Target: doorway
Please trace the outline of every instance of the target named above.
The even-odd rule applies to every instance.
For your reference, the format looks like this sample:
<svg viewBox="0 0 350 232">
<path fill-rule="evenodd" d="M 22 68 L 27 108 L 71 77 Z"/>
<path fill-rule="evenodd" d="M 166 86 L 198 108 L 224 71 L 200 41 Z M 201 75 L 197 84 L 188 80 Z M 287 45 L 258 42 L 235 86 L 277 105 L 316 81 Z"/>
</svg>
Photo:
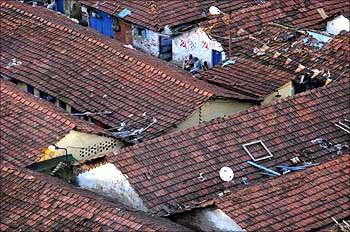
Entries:
<svg viewBox="0 0 350 232">
<path fill-rule="evenodd" d="M 172 39 L 170 37 L 164 36 L 159 36 L 159 57 L 164 60 L 169 61 L 173 60 L 172 59 Z"/>
</svg>

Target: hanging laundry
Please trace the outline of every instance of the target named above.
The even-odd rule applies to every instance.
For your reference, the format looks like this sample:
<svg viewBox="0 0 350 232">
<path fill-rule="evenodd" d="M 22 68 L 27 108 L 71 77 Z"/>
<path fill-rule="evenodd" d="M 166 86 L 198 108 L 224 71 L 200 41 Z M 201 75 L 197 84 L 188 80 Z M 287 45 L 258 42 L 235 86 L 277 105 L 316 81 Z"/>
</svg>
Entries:
<svg viewBox="0 0 350 232">
<path fill-rule="evenodd" d="M 289 58 L 287 58 L 284 64 L 287 65 L 293 60 Z"/>
<path fill-rule="evenodd" d="M 313 76 L 312 74 L 311 79 L 315 78 L 317 76 L 321 73 L 321 71 L 317 69 L 312 69 L 314 70 L 310 70 L 313 72 Z"/>
<path fill-rule="evenodd" d="M 304 66 L 300 64 L 299 64 L 296 70 L 295 71 L 296 73 L 300 72 L 305 69 L 305 66 Z"/>
<path fill-rule="evenodd" d="M 235 64 L 237 62 L 234 60 L 228 60 L 224 62 L 221 67 L 224 67 L 231 64 Z"/>
<path fill-rule="evenodd" d="M 241 28 L 237 30 L 236 34 L 239 36 L 246 32 L 244 29 Z"/>
<path fill-rule="evenodd" d="M 325 83 L 325 86 L 332 82 L 333 80 L 329 78 L 328 77 Z"/>
<path fill-rule="evenodd" d="M 278 58 L 278 57 L 282 54 L 277 51 L 276 50 L 273 56 L 274 59 Z"/>
</svg>

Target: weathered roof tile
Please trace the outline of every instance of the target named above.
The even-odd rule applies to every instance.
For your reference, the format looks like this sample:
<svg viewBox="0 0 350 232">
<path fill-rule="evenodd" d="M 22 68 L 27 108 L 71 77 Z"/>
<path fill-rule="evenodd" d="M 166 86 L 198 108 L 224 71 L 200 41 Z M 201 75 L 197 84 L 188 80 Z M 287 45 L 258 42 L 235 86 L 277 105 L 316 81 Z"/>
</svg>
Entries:
<svg viewBox="0 0 350 232">
<path fill-rule="evenodd" d="M 159 218 L 145 213 L 132 211 L 120 203 L 108 201 L 99 196 L 76 188 L 56 178 L 9 165 L 0 164 L 1 188 L 1 193 L 2 199 L 0 203 L 1 211 L 0 230 L 13 230 L 19 227 L 23 230 L 53 230 L 87 231 L 94 230 L 99 231 L 114 230 L 118 230 L 123 227 L 127 230 L 154 231 L 189 231 L 189 229 L 174 223 L 166 219 Z"/>
<path fill-rule="evenodd" d="M 297 156 L 308 161 L 321 162 L 332 158 L 335 153 L 327 151 L 311 141 L 318 138 L 323 138 L 334 144 L 342 144 L 350 142 L 348 134 L 334 125 L 334 123 L 347 118 L 350 113 L 349 93 L 349 78 L 328 86 L 306 92 L 269 105 L 251 108 L 224 118 L 220 118 L 186 130 L 168 135 L 128 148 L 124 149 L 119 152 L 108 155 L 108 160 L 116 165 L 124 173 L 128 175 L 135 189 L 148 207 L 156 213 L 163 214 L 162 205 L 169 204 L 176 208 L 178 204 L 192 205 L 191 201 L 199 201 L 211 198 L 226 189 L 233 190 L 242 187 L 241 178 L 247 176 L 249 184 L 268 179 L 260 174 L 257 169 L 248 165 L 247 161 L 251 159 L 242 147 L 243 144 L 258 140 L 262 140 L 273 155 L 273 158 L 258 162 L 263 165 L 274 169 L 276 165 L 285 164 L 290 164 L 290 159 Z M 224 166 L 231 167 L 235 174 L 235 182 L 225 183 L 219 178 L 219 169 Z M 145 167 L 151 175 L 141 175 L 138 171 Z M 207 178 L 203 182 L 198 179 L 201 172 Z M 296 110 L 291 112 L 291 107 Z"/>
<path fill-rule="evenodd" d="M 260 183 L 235 191 L 220 199 L 218 198 L 214 200 L 214 204 L 231 218 L 246 231 L 269 230 L 271 228 L 280 231 L 302 230 L 304 231 L 315 230 L 323 228 L 333 224 L 332 217 L 341 220 L 350 216 L 349 212 L 350 206 L 348 196 L 350 193 L 349 187 L 350 155 L 344 155 L 336 159 L 308 169 L 288 175 L 281 176 L 264 183 Z"/>
<path fill-rule="evenodd" d="M 1 98 L 0 110 L 1 114 L 0 119 L 0 145 L 1 160 L 6 160 L 15 165 L 23 167 L 32 164 L 38 156 L 42 154 L 43 150 L 49 146 L 57 142 L 74 129 L 74 130 L 106 136 L 113 136 L 96 126 L 78 118 L 67 115 L 63 110 L 45 101 L 31 95 L 20 89 L 10 82 L 0 78 L 0 100 Z"/>
<path fill-rule="evenodd" d="M 172 127 L 192 113 L 198 107 L 197 102 L 204 102 L 213 96 L 213 91 L 205 82 L 197 80 L 186 73 L 173 68 L 155 58 L 148 57 L 145 59 L 143 53 L 124 48 L 119 42 L 112 40 L 74 24 L 68 19 L 46 9 L 36 8 L 23 4 L 12 2 L 1 7 L 1 25 L 2 29 L 1 44 L 1 67 L 5 67 L 14 57 L 23 64 L 1 69 L 4 75 L 32 85 L 39 90 L 46 92 L 53 96 L 65 99 L 67 103 L 80 112 L 109 111 L 114 113 L 109 116 L 103 115 L 93 116 L 94 119 L 110 127 L 114 127 L 126 120 L 130 120 L 139 125 L 138 117 L 128 118 L 128 115 L 133 114 L 140 117 L 145 111 L 150 118 L 156 117 L 158 122 L 149 127 L 144 139 L 154 138 Z M 47 23 L 40 23 L 38 19 L 16 12 L 17 8 L 48 19 Z M 59 26 L 72 28 L 72 32 L 51 29 Z M 107 50 L 95 45 L 97 40 L 106 44 Z M 208 94 L 202 94 L 194 91 L 195 87 L 205 90 Z M 98 98 L 107 93 L 108 97 L 102 100 Z M 20 35 L 13 32 L 13 28 L 21 31 Z M 171 81 L 166 81 L 163 76 L 165 73 Z M 177 79 L 183 84 L 176 84 Z M 142 65 L 135 65 L 139 61 Z"/>
</svg>

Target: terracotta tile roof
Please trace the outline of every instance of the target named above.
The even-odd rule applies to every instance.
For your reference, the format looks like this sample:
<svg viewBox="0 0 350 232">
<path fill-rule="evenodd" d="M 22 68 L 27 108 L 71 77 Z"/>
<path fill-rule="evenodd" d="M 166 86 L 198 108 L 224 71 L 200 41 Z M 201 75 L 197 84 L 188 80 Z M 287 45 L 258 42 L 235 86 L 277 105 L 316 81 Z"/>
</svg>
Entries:
<svg viewBox="0 0 350 232">
<path fill-rule="evenodd" d="M 128 0 L 107 1 L 85 0 L 78 0 L 83 4 L 115 16 L 125 8 L 131 11 L 131 14 L 122 19 L 135 24 L 156 31 L 161 31 L 167 25 L 170 27 L 174 27 L 189 24 L 195 24 L 195 23 L 206 19 L 208 14 L 208 10 L 210 6 L 214 5 L 226 10 L 236 10 L 248 5 L 256 5 L 255 1 L 249 0 L 237 0 L 233 1 L 229 0 L 182 0 L 160 1 L 150 1 Z"/>
<path fill-rule="evenodd" d="M 47 9 L 41 8 L 34 8 L 26 4 L 12 3 L 1 3 L 1 57 L 0 64 L 2 75 L 16 79 L 29 84 L 40 90 L 65 101 L 80 112 L 111 111 L 112 115 L 99 115 L 92 118 L 110 127 L 119 126 L 121 122 L 129 120 L 138 128 L 144 126 L 142 115 L 146 111 L 148 118 L 157 118 L 157 123 L 148 129 L 144 139 L 155 138 L 183 120 L 212 96 L 213 92 L 204 81 L 200 81 L 177 69 L 171 68 L 157 59 L 140 52 L 124 48 L 120 43 L 79 26 L 69 28 L 37 16 L 32 12 L 45 11 L 53 17 L 58 13 L 53 12 L 49 13 Z M 9 62 L 15 57 L 22 64 L 8 67 Z M 59 16 L 56 22 L 70 20 Z M 134 114 L 131 119 L 127 116 Z M 40 17 L 45 14 L 39 13 Z"/>
<path fill-rule="evenodd" d="M 241 145 L 261 139 L 273 155 L 273 159 L 260 161 L 260 164 L 274 169 L 277 164 L 289 164 L 291 158 L 298 156 L 307 161 L 319 162 L 332 158 L 331 152 L 310 141 L 321 137 L 334 144 L 350 143 L 349 134 L 335 126 L 334 123 L 347 118 L 350 113 L 349 90 L 349 78 L 336 82 L 332 85 L 313 90 L 261 107 L 253 107 L 247 110 L 182 131 L 154 139 L 107 156 L 108 160 L 116 165 L 123 173 L 127 174 L 134 187 L 147 206 L 152 210 L 160 214 L 166 214 L 164 207 L 170 207 L 173 211 L 180 210 L 208 198 L 215 196 L 226 189 L 233 190 L 243 185 L 241 181 L 242 177 L 247 177 L 249 183 L 266 180 L 266 176 L 261 175 L 258 170 L 246 163 L 251 159 Z M 219 177 L 219 171 L 222 166 L 227 166 L 233 169 L 235 176 L 234 182 L 224 183 Z M 267 153 L 253 146 L 254 152 Z M 199 178 L 201 172 L 205 180 Z"/>
<path fill-rule="evenodd" d="M 326 83 L 327 78 L 332 79 L 347 78 L 350 74 L 350 65 L 349 52 L 350 34 L 348 33 L 339 35 L 333 38 L 329 37 L 330 41 L 326 43 L 320 48 L 315 42 L 312 36 L 305 30 L 288 27 L 281 25 L 272 24 L 264 27 L 261 31 L 254 34 L 244 33 L 234 51 L 237 56 L 235 58 L 235 64 L 230 64 L 225 67 L 217 66 L 202 73 L 202 77 L 209 82 L 226 88 L 229 90 L 253 97 L 257 99 L 261 99 L 272 93 L 277 89 L 292 80 L 296 80 L 300 81 L 302 75 L 313 76 L 314 72 L 311 70 L 318 70 L 320 73 L 312 79 L 321 83 Z M 297 71 L 299 65 L 305 66 L 303 70 Z"/>
<path fill-rule="evenodd" d="M 259 32 L 252 35 L 246 35 L 237 45 L 235 52 L 245 54 L 257 62 L 277 68 L 297 75 L 296 70 L 301 63 L 306 68 L 299 73 L 311 72 L 312 69 L 324 70 L 327 74 L 329 70 L 333 79 L 345 72 L 349 72 L 350 67 L 349 62 L 349 51 L 348 46 L 350 42 L 350 34 L 348 33 L 339 35 L 335 37 L 327 37 L 331 40 L 319 47 L 315 40 L 310 33 L 323 33 L 318 31 L 309 31 L 302 29 L 298 29 L 281 25 L 268 25 Z M 263 54 L 256 53 L 253 49 L 264 49 Z M 286 63 L 287 59 L 291 59 L 287 65 Z"/>
<path fill-rule="evenodd" d="M 159 218 L 148 214 L 129 210 L 119 203 L 109 201 L 94 194 L 80 190 L 58 179 L 31 171 L 4 165 L 0 165 L 1 187 L 1 201 L 0 206 L 1 210 L 0 231 L 108 231 L 188 231 L 190 230 L 166 219 Z"/>
<path fill-rule="evenodd" d="M 113 136 L 96 126 L 78 118 L 67 115 L 63 110 L 45 101 L 35 97 L 21 90 L 13 84 L 6 80 L 0 79 L 0 113 L 0 147 L 1 159 L 22 167 L 32 164 L 39 155 L 50 145 L 54 144 L 59 141 L 72 130 L 74 130 L 106 136 Z"/>
<path fill-rule="evenodd" d="M 245 188 L 235 192 L 215 201 L 216 206 L 223 211 L 245 230 L 250 231 L 312 231 L 321 229 L 334 223 L 332 217 L 341 220 L 350 217 L 350 203 L 349 199 L 350 191 L 350 155 L 345 155 L 341 157 L 312 168 L 285 176 L 278 177 L 270 181 Z"/>
<path fill-rule="evenodd" d="M 201 73 L 202 78 L 210 83 L 226 88 L 231 91 L 240 93 L 243 95 L 248 96 L 258 101 L 262 101 L 266 96 L 272 93 L 285 84 L 294 79 L 295 75 L 280 69 L 260 63 L 248 57 L 241 56 L 235 59 L 235 63 L 223 67 L 219 65 Z"/>
<path fill-rule="evenodd" d="M 323 19 L 317 9 L 323 9 L 328 16 L 330 16 L 338 12 L 342 12 L 346 17 L 350 17 L 350 5 L 349 1 L 335 0 L 324 1 L 320 0 L 309 0 L 305 1 L 299 0 L 271 0 L 259 5 L 249 6 L 236 11 L 232 11 L 232 16 L 234 20 L 232 28 L 234 33 L 233 37 L 236 38 L 240 36 L 239 32 L 243 29 L 249 33 L 254 33 L 259 31 L 270 22 L 296 26 L 297 27 L 320 30 L 324 27 Z M 210 35 L 221 43 L 224 47 L 228 48 L 228 31 L 220 16 L 218 17 L 213 17 L 209 20 L 203 22 L 203 26 Z M 221 10 L 227 13 L 225 9 Z"/>
</svg>

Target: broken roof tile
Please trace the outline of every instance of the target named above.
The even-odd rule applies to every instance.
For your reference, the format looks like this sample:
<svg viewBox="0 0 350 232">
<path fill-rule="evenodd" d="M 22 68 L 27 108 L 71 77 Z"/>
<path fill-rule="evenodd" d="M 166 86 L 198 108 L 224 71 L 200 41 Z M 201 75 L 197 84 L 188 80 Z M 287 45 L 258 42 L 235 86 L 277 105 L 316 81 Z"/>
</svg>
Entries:
<svg viewBox="0 0 350 232">
<path fill-rule="evenodd" d="M 234 29 L 238 34 L 234 33 L 233 36 L 234 40 L 239 39 L 240 36 L 245 37 L 249 34 L 252 34 L 258 32 L 270 23 L 277 23 L 291 25 L 298 27 L 311 29 L 322 30 L 324 26 L 323 21 L 324 20 L 317 9 L 323 9 L 327 15 L 332 15 L 341 11 L 346 17 L 350 17 L 350 5 L 349 1 L 335 0 L 326 1 L 318 0 L 309 0 L 305 1 L 291 0 L 269 0 L 260 4 L 248 5 L 232 12 L 232 16 L 234 20 Z M 228 47 L 228 32 L 227 27 L 218 16 L 212 16 L 210 20 L 202 22 L 202 25 L 207 33 L 220 42 L 225 48 L 226 51 Z M 228 13 L 226 9 L 222 7 L 221 11 Z M 238 43 L 234 41 L 233 46 L 234 46 Z M 301 11 L 299 10 L 303 7 L 305 10 Z"/>
</svg>

